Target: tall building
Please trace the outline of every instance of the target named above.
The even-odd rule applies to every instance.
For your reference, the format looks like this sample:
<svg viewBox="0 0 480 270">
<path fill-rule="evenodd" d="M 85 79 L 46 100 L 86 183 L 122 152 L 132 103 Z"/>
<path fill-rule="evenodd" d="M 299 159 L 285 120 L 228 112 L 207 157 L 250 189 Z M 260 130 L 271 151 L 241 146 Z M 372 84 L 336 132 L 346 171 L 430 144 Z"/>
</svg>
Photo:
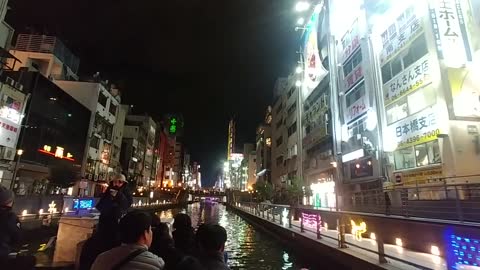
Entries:
<svg viewBox="0 0 480 270">
<path fill-rule="evenodd" d="M 5 17 L 9 9 L 8 4 L 9 0 L 1 0 L 0 3 L 0 47 L 3 49 L 8 51 L 9 47 L 10 47 L 14 32 L 14 30 L 9 24 L 5 22 Z"/>
<path fill-rule="evenodd" d="M 165 130 L 165 126 L 161 123 L 157 123 L 157 129 L 155 139 L 155 153 L 154 151 L 155 177 L 156 181 L 155 186 L 162 186 L 165 175 L 165 167 L 167 155 L 168 141 L 168 136 Z"/>
<path fill-rule="evenodd" d="M 155 185 L 155 175 L 151 172 L 155 172 L 154 155 L 156 123 L 152 118 L 147 115 L 127 115 L 125 121 L 124 138 L 125 150 L 122 146 L 122 151 L 128 151 L 132 156 L 125 154 L 124 157 L 124 161 L 134 167 L 134 175 L 130 175 L 137 184 L 137 185 L 146 187 Z"/>
<path fill-rule="evenodd" d="M 8 73 L 7 76 L 11 76 L 20 82 L 24 89 L 29 95 L 28 102 L 24 114 L 21 132 L 17 148 L 23 150 L 23 154 L 17 157 L 17 180 L 16 189 L 19 194 L 25 195 L 27 190 L 31 190 L 35 193 L 45 192 L 46 182 L 58 187 L 66 187 L 72 182 L 81 179 L 81 169 L 86 156 L 85 151 L 87 143 L 87 133 L 90 122 L 91 111 L 69 95 L 55 84 L 38 72 L 26 72 L 20 71 Z M 94 185 L 89 185 L 87 189 L 88 195 L 93 195 Z M 15 131 L 16 127 L 10 124 L 10 130 Z M 19 126 L 16 132 L 20 132 Z"/>
<path fill-rule="evenodd" d="M 122 171 L 119 166 L 120 150 L 124 123 L 125 119 L 116 119 L 119 113 L 120 97 L 118 90 L 110 85 L 105 81 L 101 81 L 98 77 L 90 79 L 90 81 L 76 81 L 58 80 L 54 79 L 55 83 L 66 92 L 92 111 L 89 131 L 88 152 L 85 169 L 85 175 L 87 179 L 97 181 L 104 181 L 108 182 L 113 174 Z"/>
<path fill-rule="evenodd" d="M 230 160 L 231 154 L 234 153 L 235 153 L 235 123 L 234 119 L 232 119 L 229 121 L 228 132 L 227 151 L 227 160 Z"/>
<path fill-rule="evenodd" d="M 452 1 L 392 1 L 350 0 L 348 12 L 341 1 L 320 1 L 312 10 L 303 35 L 304 44 L 302 59 L 301 89 L 304 100 L 304 120 L 305 135 L 302 142 L 307 169 L 305 173 L 311 183 L 324 185 L 319 189 L 335 190 L 332 178 L 341 186 L 342 195 L 349 197 L 351 193 L 390 186 L 420 187 L 437 183 L 471 183 L 479 180 L 468 176 L 478 174 L 480 170 L 476 164 L 480 157 L 478 134 L 480 117 L 479 80 L 474 74 L 480 74 L 480 23 L 479 0 Z M 430 192 L 424 199 L 439 199 L 446 194 L 441 192 Z"/>
<path fill-rule="evenodd" d="M 264 121 L 259 126 L 257 129 L 256 138 L 256 173 L 257 181 L 262 181 L 272 183 L 271 175 L 272 155 L 271 149 L 272 143 L 276 143 L 280 145 L 280 140 L 277 142 L 273 142 L 271 131 L 272 117 L 272 108 L 269 106 L 267 109 Z M 283 138 L 280 138 L 282 142 L 283 144 Z"/>
</svg>

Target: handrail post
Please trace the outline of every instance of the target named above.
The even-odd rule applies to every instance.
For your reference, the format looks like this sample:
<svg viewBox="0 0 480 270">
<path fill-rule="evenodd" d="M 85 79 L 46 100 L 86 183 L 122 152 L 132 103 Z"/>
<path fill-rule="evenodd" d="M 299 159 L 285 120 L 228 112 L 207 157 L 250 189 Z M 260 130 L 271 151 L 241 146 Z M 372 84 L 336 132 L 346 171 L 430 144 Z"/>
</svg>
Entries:
<svg viewBox="0 0 480 270">
<path fill-rule="evenodd" d="M 380 264 L 387 263 L 387 261 L 385 255 L 384 245 L 383 238 L 381 234 L 379 234 L 376 239 L 377 247 L 378 245 L 378 250 L 379 262 Z"/>
<path fill-rule="evenodd" d="M 337 226 L 339 231 L 338 240 L 338 247 L 341 248 L 347 248 L 347 247 L 345 239 L 345 226 L 343 222 L 343 218 L 342 216 L 338 219 L 337 220 Z"/>
<path fill-rule="evenodd" d="M 272 214 L 272 220 L 274 224 L 275 222 L 275 207 L 273 207 L 271 208 Z"/>
<path fill-rule="evenodd" d="M 304 230 L 303 217 L 303 213 L 301 210 L 300 213 L 301 217 L 299 218 L 300 222 L 300 230 L 303 234 Z M 298 208 L 297 210 L 299 211 Z"/>
<path fill-rule="evenodd" d="M 463 213 L 461 207 L 459 195 L 459 192 L 457 187 L 455 184 L 456 201 L 456 207 L 458 218 L 460 222 L 463 222 Z"/>
<path fill-rule="evenodd" d="M 263 208 L 261 210 L 262 214 L 262 218 L 266 218 L 265 217 L 264 205 L 263 204 L 261 208 Z"/>
<path fill-rule="evenodd" d="M 318 213 L 316 216 L 316 225 L 317 235 L 317 239 L 321 239 L 320 223 L 321 223 L 320 215 Z"/>
<path fill-rule="evenodd" d="M 269 209 L 266 210 L 267 214 L 267 220 L 269 220 Z"/>
<path fill-rule="evenodd" d="M 288 218 L 289 228 L 292 228 L 292 207 L 290 207 L 289 210 L 288 214 Z"/>
</svg>

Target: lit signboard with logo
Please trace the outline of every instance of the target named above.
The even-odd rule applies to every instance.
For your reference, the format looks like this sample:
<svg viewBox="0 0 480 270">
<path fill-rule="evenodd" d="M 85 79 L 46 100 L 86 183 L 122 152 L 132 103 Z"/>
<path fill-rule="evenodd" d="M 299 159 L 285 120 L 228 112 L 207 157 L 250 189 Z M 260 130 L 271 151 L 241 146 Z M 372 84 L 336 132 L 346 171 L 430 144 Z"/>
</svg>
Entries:
<svg viewBox="0 0 480 270">
<path fill-rule="evenodd" d="M 45 146 L 37 151 L 40 152 L 40 153 L 52 156 L 59 159 L 62 159 L 74 162 L 75 160 L 72 154 L 68 152 L 66 152 L 64 148 L 59 146 L 56 146 L 54 149 L 52 146 L 48 145 L 43 145 Z"/>
<path fill-rule="evenodd" d="M 419 88 L 431 83 L 430 68 L 429 60 L 428 55 L 421 58 L 414 63 L 409 67 L 397 75 L 387 83 L 385 84 L 383 88 L 385 104 L 387 105 L 393 102 L 397 99 L 405 95 L 414 91 Z"/>
<path fill-rule="evenodd" d="M 397 122 L 389 127 L 391 135 L 394 136 L 397 148 L 402 148 L 430 141 L 437 139 L 437 136 L 441 133 L 441 129 L 438 121 L 436 111 L 431 107 Z"/>
</svg>

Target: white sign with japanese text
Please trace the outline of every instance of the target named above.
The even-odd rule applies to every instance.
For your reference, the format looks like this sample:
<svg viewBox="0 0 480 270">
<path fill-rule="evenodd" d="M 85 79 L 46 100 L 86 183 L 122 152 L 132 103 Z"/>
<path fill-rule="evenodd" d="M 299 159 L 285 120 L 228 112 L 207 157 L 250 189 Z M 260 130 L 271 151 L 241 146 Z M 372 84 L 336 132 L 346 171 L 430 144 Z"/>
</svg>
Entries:
<svg viewBox="0 0 480 270">
<path fill-rule="evenodd" d="M 1 117 L 0 118 L 0 145 L 12 148 L 16 147 L 17 138 L 20 131 L 20 128 L 18 124 L 11 121 L 11 120 Z"/>
<path fill-rule="evenodd" d="M 343 53 L 342 62 L 346 60 L 354 53 L 356 49 L 360 47 L 360 43 L 359 24 L 358 19 L 356 19 L 353 24 L 351 29 L 345 33 L 341 40 L 342 45 L 343 49 Z"/>
<path fill-rule="evenodd" d="M 363 75 L 362 63 L 361 63 L 354 68 L 354 70 L 347 75 L 346 76 L 344 80 L 345 85 L 345 89 L 348 90 L 352 87 L 363 78 L 364 74 Z"/>
<path fill-rule="evenodd" d="M 390 134 L 394 137 L 397 144 L 397 148 L 402 148 L 430 141 L 437 139 L 437 135 L 441 132 L 436 110 L 432 107 L 430 107 L 418 113 L 408 117 L 389 126 Z"/>
<path fill-rule="evenodd" d="M 364 94 L 350 106 L 346 108 L 346 110 L 345 119 L 346 123 L 350 123 L 353 120 L 367 112 L 367 111 L 369 107 L 368 100 L 366 94 Z"/>
<path fill-rule="evenodd" d="M 413 5 L 408 8 L 399 16 L 395 20 L 381 35 L 382 40 L 383 48 L 380 55 L 380 60 L 381 64 L 382 64 L 389 60 L 390 56 L 394 55 L 399 51 L 404 48 L 407 43 L 417 36 L 417 34 L 421 32 L 422 28 L 420 18 L 415 17 L 415 8 Z"/>
<path fill-rule="evenodd" d="M 397 75 L 387 83 L 383 87 L 385 105 L 387 105 L 399 98 L 421 87 L 431 83 L 431 78 L 429 68 L 429 61 L 428 54 L 418 60 L 409 67 Z"/>
<path fill-rule="evenodd" d="M 472 59 L 471 53 L 468 40 L 461 4 L 459 0 L 437 0 L 435 1 L 430 1 L 430 13 L 436 41 L 437 50 L 440 58 L 444 60 L 445 65 L 448 67 L 461 67 L 465 65 L 467 61 Z"/>
</svg>

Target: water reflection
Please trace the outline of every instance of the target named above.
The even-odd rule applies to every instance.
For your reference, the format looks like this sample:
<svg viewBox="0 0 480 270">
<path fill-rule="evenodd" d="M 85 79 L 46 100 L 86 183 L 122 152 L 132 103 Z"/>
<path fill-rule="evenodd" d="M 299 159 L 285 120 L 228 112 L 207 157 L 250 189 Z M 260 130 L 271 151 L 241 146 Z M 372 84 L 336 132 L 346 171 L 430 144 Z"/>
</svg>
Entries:
<svg viewBox="0 0 480 270">
<path fill-rule="evenodd" d="M 177 209 L 164 211 L 157 213 L 161 218 L 172 218 L 177 212 L 186 212 L 192 219 L 192 225 L 195 227 L 202 223 L 217 223 L 224 227 L 227 231 L 228 239 L 226 246 L 228 253 L 228 263 L 231 269 L 257 269 L 264 270 L 282 269 L 286 270 L 301 269 L 301 264 L 293 255 L 282 248 L 280 243 L 261 233 L 262 232 L 255 231 L 253 227 L 235 214 L 226 210 L 224 205 L 216 204 L 197 204 L 189 205 L 187 209 Z"/>
</svg>

